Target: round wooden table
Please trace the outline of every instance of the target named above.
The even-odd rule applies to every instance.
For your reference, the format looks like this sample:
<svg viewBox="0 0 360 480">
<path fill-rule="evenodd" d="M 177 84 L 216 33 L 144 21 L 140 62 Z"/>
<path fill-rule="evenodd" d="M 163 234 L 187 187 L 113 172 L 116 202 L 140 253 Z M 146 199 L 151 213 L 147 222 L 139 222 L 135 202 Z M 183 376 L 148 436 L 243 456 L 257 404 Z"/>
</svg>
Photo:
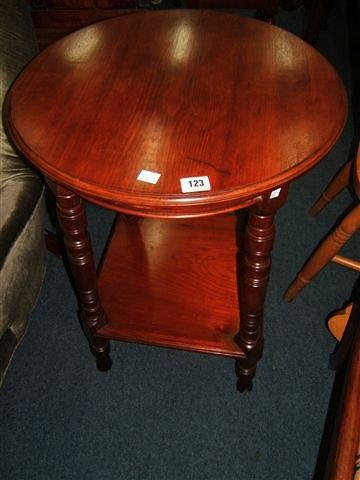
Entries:
<svg viewBox="0 0 360 480">
<path fill-rule="evenodd" d="M 263 346 L 262 322 L 266 287 L 270 269 L 270 255 L 274 237 L 274 215 L 286 199 L 289 183 L 319 162 L 335 143 L 343 128 L 347 111 L 346 94 L 341 80 L 328 62 L 315 50 L 296 37 L 278 28 L 255 20 L 218 12 L 177 10 L 132 14 L 98 23 L 68 36 L 45 50 L 26 67 L 13 86 L 8 98 L 8 129 L 17 147 L 48 179 L 57 198 L 58 214 L 77 291 L 84 328 L 100 369 L 109 368 L 109 338 L 235 357 L 240 391 L 250 386 Z M 96 273 L 82 199 L 121 213 L 118 217 L 100 270 Z M 243 209 L 248 212 L 246 227 L 242 227 Z"/>
</svg>

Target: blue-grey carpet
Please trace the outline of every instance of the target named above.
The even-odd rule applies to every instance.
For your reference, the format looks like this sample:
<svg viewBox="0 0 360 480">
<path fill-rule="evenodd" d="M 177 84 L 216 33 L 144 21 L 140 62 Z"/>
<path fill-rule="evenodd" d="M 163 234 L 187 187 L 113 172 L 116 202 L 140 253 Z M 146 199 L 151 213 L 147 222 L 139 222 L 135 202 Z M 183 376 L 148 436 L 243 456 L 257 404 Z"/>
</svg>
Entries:
<svg viewBox="0 0 360 480">
<path fill-rule="evenodd" d="M 251 393 L 239 394 L 235 388 L 234 362 L 230 359 L 129 344 L 112 342 L 113 369 L 107 373 L 98 372 L 77 321 L 75 298 L 61 262 L 49 254 L 47 272 L 40 298 L 31 318 L 28 331 L 15 356 L 0 394 L 0 478 L 4 480 L 53 480 L 68 479 L 105 480 L 273 480 L 307 480 L 313 477 L 334 376 L 327 368 L 328 356 L 335 344 L 323 324 L 327 314 L 349 298 L 357 274 L 334 264 L 329 265 L 292 305 L 283 302 L 282 293 L 313 248 L 333 224 L 336 218 L 352 200 L 347 191 L 315 221 L 309 218 L 307 210 L 335 171 L 347 160 L 354 136 L 354 125 L 351 112 L 345 131 L 335 148 L 320 165 L 293 185 L 288 203 L 278 215 L 277 224 L 278 236 L 273 255 L 273 268 L 267 298 L 265 326 L 265 349 Z M 327 31 L 321 34 L 319 48 L 340 73 L 350 93 L 352 80 L 349 57 L 346 10 L 340 5 L 332 10 Z M 98 257 L 113 219 L 111 213 L 89 205 L 88 209 L 90 228 Z M 303 10 L 292 12 L 280 12 L 278 25 L 300 34 Z M 359 238 L 353 238 L 346 248 L 347 252 L 360 255 Z"/>
</svg>

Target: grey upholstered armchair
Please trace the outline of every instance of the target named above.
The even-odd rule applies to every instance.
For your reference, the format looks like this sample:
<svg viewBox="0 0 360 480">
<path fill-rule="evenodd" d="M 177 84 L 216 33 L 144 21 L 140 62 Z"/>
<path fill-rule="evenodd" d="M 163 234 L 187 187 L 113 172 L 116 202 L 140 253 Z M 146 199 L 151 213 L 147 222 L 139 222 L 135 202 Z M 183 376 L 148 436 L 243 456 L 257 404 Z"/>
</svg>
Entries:
<svg viewBox="0 0 360 480">
<path fill-rule="evenodd" d="M 4 376 L 16 347 L 25 332 L 29 314 L 38 296 L 45 270 L 45 263 L 43 231 L 44 199 L 44 188 L 42 180 L 31 168 L 24 159 L 19 157 L 8 142 L 2 121 L 0 127 L 1 156 L 0 171 L 0 385 Z M 37 52 L 36 42 L 30 15 L 25 0 L 5 0 L 0 2 L 0 15 L 1 29 L 0 34 L 1 82 L 0 95 L 2 108 L 6 93 L 13 80 L 26 64 Z"/>
</svg>

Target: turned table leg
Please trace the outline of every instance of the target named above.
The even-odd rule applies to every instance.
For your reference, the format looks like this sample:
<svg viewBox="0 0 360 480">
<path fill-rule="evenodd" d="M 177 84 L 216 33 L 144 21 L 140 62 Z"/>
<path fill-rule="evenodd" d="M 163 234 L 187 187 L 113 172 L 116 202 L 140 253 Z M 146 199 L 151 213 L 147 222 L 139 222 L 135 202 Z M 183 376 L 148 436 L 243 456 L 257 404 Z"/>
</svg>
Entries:
<svg viewBox="0 0 360 480">
<path fill-rule="evenodd" d="M 95 263 L 90 239 L 87 229 L 87 223 L 85 210 L 82 201 L 79 196 L 68 190 L 58 185 L 52 184 L 51 186 L 56 198 L 59 223 L 64 235 L 64 240 L 66 251 L 74 281 L 77 296 L 80 308 L 80 317 L 84 331 L 89 341 L 91 351 L 96 358 L 98 370 L 105 371 L 111 368 L 111 360 L 109 356 L 110 348 L 109 340 L 96 336 L 96 330 L 106 323 L 106 316 L 100 302 L 97 285 L 97 280 Z"/>
<path fill-rule="evenodd" d="M 271 252 L 273 245 L 275 232 L 274 217 L 277 210 L 285 203 L 289 187 L 283 187 L 276 198 L 266 198 L 262 200 L 261 204 L 251 207 L 246 227 L 239 257 L 238 266 L 239 277 L 238 281 L 239 297 L 241 314 L 240 329 L 235 339 L 245 354 L 245 358 L 237 359 L 235 367 L 238 378 L 237 388 L 241 392 L 252 388 L 252 380 L 256 371 L 256 365 L 262 354 L 264 341 L 263 336 L 263 318 L 266 290 L 270 274 L 271 260 Z"/>
</svg>

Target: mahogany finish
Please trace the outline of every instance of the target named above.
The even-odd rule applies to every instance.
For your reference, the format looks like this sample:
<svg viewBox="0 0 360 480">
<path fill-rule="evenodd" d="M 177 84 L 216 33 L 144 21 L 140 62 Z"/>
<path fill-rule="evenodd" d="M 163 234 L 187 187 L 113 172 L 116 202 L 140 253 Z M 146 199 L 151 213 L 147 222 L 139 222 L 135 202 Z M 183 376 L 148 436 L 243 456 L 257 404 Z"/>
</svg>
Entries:
<svg viewBox="0 0 360 480">
<path fill-rule="evenodd" d="M 142 219 L 134 217 L 119 216 L 99 275 L 99 289 L 102 302 L 108 316 L 108 323 L 97 332 L 102 336 L 124 340 L 236 357 L 245 355 L 233 339 L 239 329 L 240 316 L 236 280 L 236 216 L 219 216 L 199 219 L 165 220 Z"/>
<path fill-rule="evenodd" d="M 275 27 L 250 19 L 218 12 L 182 10 L 135 14 L 101 22 L 71 35 L 43 51 L 17 79 L 8 97 L 8 127 L 17 146 L 55 185 L 59 216 L 76 285 L 85 326 L 93 351 L 107 360 L 108 339 L 114 338 L 236 357 L 239 390 L 249 388 L 263 347 L 263 312 L 274 234 L 274 215 L 286 200 L 289 182 L 311 168 L 328 152 L 342 131 L 347 111 L 345 90 L 335 71 L 320 54 L 296 37 Z M 123 216 L 117 223 L 99 274 L 99 293 L 84 211 L 80 197 L 119 212 L 154 219 Z M 212 189 L 198 193 L 182 193 L 180 178 L 207 175 Z M 245 233 L 234 215 L 212 216 L 250 206 L 250 212 Z M 136 179 L 142 169 L 162 174 L 156 184 L 143 182 Z"/>
<path fill-rule="evenodd" d="M 80 307 L 80 318 L 82 322 L 83 329 L 89 341 L 91 350 L 96 357 L 98 368 L 102 370 L 109 370 L 111 363 L 109 356 L 110 346 L 108 340 L 101 338 L 96 335 L 97 330 L 106 323 L 106 316 L 99 299 L 95 266 L 92 248 L 89 236 L 87 230 L 87 224 L 84 207 L 80 198 L 76 195 L 64 188 L 56 184 L 52 186 L 57 202 L 57 211 L 60 225 L 64 234 L 64 241 L 70 266 L 72 271 L 79 303 Z"/>
<path fill-rule="evenodd" d="M 135 214 L 163 217 L 205 215 L 242 208 L 245 202 L 302 174 L 317 163 L 329 150 L 342 131 L 346 115 L 346 94 L 342 83 L 335 71 L 319 53 L 291 34 L 268 24 L 234 15 L 210 11 L 183 10 L 137 13 L 101 22 L 69 35 L 41 53 L 19 77 L 10 94 L 10 129 L 17 144 L 30 160 L 48 176 L 96 202 L 117 210 Z M 208 174 L 212 191 L 189 195 L 181 194 L 179 178 Z M 160 181 L 155 185 L 135 180 L 142 169 L 161 173 Z"/>
<path fill-rule="evenodd" d="M 289 187 L 285 186 L 279 196 L 273 199 L 264 198 L 261 205 L 256 205 L 251 208 L 245 232 L 243 248 L 245 252 L 240 252 L 239 259 L 239 294 L 241 309 L 241 316 L 240 329 L 236 337 L 237 343 L 246 354 L 246 358 L 237 360 L 236 365 L 236 371 L 239 378 L 238 389 L 243 391 L 251 386 L 251 380 L 255 374 L 257 361 L 261 358 L 263 347 L 263 318 L 266 290 L 270 274 L 271 258 L 270 254 L 273 246 L 275 232 L 274 215 L 278 209 L 285 203 Z"/>
</svg>

